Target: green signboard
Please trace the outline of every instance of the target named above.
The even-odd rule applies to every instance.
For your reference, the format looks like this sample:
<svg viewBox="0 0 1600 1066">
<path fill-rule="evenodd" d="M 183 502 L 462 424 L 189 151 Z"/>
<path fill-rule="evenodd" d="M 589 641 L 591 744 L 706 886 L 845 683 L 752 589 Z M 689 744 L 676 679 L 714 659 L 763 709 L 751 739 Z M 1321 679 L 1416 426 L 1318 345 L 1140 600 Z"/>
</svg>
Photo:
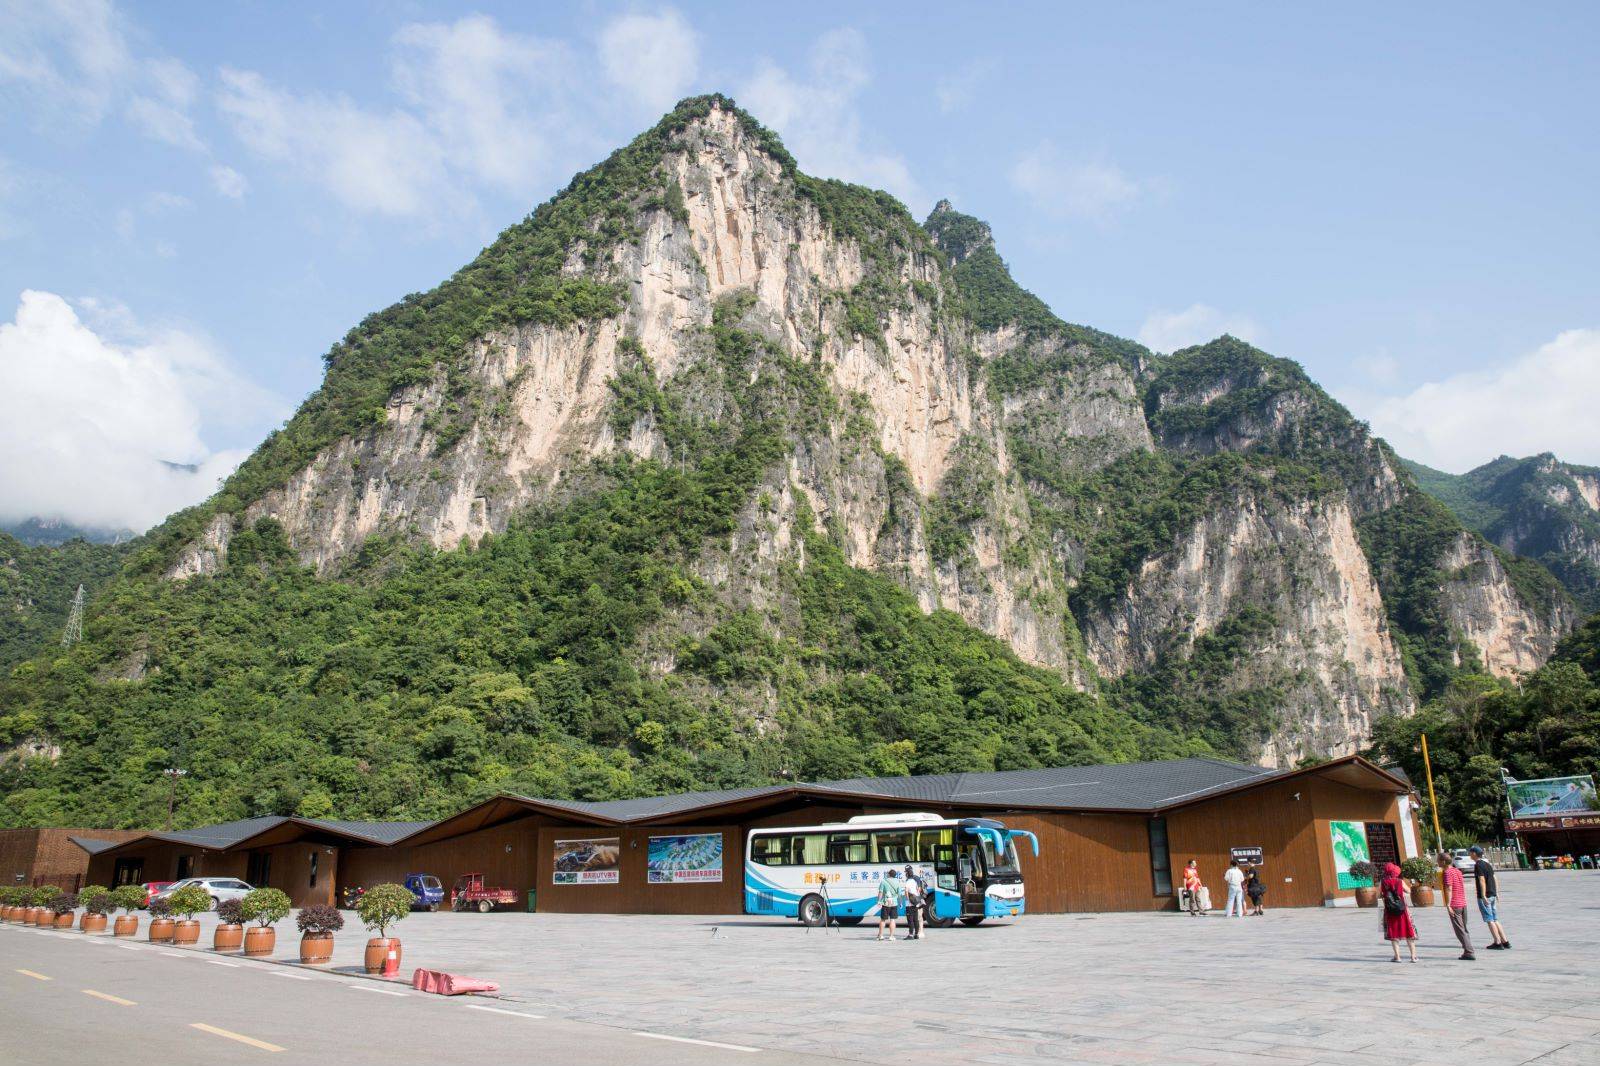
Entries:
<svg viewBox="0 0 1600 1066">
<path fill-rule="evenodd" d="M 1349 889 L 1369 887 L 1373 884 L 1370 879 L 1357 879 L 1350 874 L 1350 865 L 1362 861 L 1370 861 L 1367 839 L 1364 824 L 1360 822 L 1344 821 L 1331 821 L 1329 827 L 1333 857 L 1338 889 Z"/>
</svg>

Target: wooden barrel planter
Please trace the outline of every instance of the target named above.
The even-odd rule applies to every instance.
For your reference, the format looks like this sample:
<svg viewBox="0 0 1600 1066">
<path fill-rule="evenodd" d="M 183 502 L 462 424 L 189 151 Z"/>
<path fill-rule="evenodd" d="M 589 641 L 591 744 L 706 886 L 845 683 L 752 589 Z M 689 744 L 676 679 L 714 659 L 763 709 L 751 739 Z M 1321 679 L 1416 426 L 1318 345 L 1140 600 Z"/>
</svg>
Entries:
<svg viewBox="0 0 1600 1066">
<path fill-rule="evenodd" d="M 86 912 L 80 924 L 81 930 L 87 934 L 100 934 L 105 932 L 107 927 L 107 915 L 99 913 L 90 913 Z"/>
<path fill-rule="evenodd" d="M 264 926 L 256 925 L 251 927 L 246 931 L 244 939 L 244 954 L 248 957 L 261 957 L 270 956 L 275 948 L 275 930 L 270 926 Z"/>
<path fill-rule="evenodd" d="M 175 923 L 171 918 L 163 917 L 151 919 L 148 929 L 148 938 L 150 942 L 169 943 L 173 941 Z"/>
<path fill-rule="evenodd" d="M 1358 906 L 1364 908 L 1372 908 L 1377 907 L 1379 892 L 1376 886 L 1355 888 L 1355 896 Z"/>
<path fill-rule="evenodd" d="M 375 938 L 368 939 L 364 955 L 365 972 L 372 974 L 382 973 L 390 951 L 394 951 L 397 967 L 403 950 L 399 938 Z"/>
<path fill-rule="evenodd" d="M 200 921 L 192 919 L 176 921 L 173 931 L 172 942 L 178 946 L 192 946 L 198 942 L 200 930 Z"/>
<path fill-rule="evenodd" d="M 224 923 L 215 927 L 213 939 L 213 951 L 228 953 L 238 952 L 242 946 L 244 935 L 244 927 L 240 924 L 228 924 Z"/>
<path fill-rule="evenodd" d="M 76 916 L 74 912 L 68 911 L 54 916 L 51 924 L 57 929 L 71 930 L 74 926 L 76 922 Z"/>
<path fill-rule="evenodd" d="M 300 963 L 310 965 L 321 965 L 330 961 L 334 946 L 334 935 L 329 932 L 308 932 L 303 935 L 300 944 Z"/>
<path fill-rule="evenodd" d="M 113 927 L 113 937 L 128 937 L 135 936 L 138 930 L 139 918 L 131 914 L 124 914 L 116 917 Z"/>
</svg>

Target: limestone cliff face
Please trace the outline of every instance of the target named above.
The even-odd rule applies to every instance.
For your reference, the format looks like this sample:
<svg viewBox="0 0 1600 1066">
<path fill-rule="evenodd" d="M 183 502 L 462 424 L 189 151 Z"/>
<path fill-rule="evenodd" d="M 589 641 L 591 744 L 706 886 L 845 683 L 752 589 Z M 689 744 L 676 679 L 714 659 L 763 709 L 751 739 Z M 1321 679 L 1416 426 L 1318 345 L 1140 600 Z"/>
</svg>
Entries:
<svg viewBox="0 0 1600 1066">
<path fill-rule="evenodd" d="M 1557 642 L 1575 626 L 1579 616 L 1570 601 L 1556 600 L 1541 610 L 1520 596 L 1500 559 L 1480 540 L 1464 532 L 1451 544 L 1441 563 L 1447 575 L 1441 592 L 1448 623 L 1477 649 L 1489 671 L 1499 676 L 1512 676 L 1538 668 L 1549 658 Z"/>
<path fill-rule="evenodd" d="M 714 625 L 717 610 L 752 610 L 780 629 L 795 607 L 784 600 L 783 568 L 806 566 L 803 530 L 815 521 L 854 565 L 893 576 L 929 611 L 945 608 L 1083 687 L 1163 668 L 1246 612 L 1258 625 L 1225 686 L 1270 686 L 1281 701 L 1272 730 L 1251 754 L 1271 764 L 1355 751 L 1379 714 L 1410 712 L 1415 703 L 1356 524 L 1412 492 L 1383 447 L 1290 364 L 1231 341 L 1163 359 L 1097 331 L 1063 323 L 1011 280 L 985 226 L 941 204 L 923 230 L 879 194 L 841 191 L 798 175 L 740 115 L 720 105 L 671 132 L 650 175 L 665 191 L 639 201 L 624 238 L 605 243 L 599 226 L 567 248 L 561 278 L 588 278 L 617 291 L 615 314 L 494 326 L 434 354 L 433 369 L 390 390 L 380 418 L 335 438 L 279 483 L 210 521 L 172 557 L 166 576 L 182 580 L 218 571 L 235 530 L 272 518 L 305 564 L 334 578 L 370 536 L 393 535 L 447 550 L 501 530 L 528 506 L 582 492 L 596 460 L 628 454 L 668 464 L 680 461 L 654 411 L 638 414 L 618 397 L 621 376 L 643 377 L 711 420 L 728 404 L 707 373 L 716 323 L 731 320 L 823 378 L 829 401 L 792 436 L 725 542 L 705 546 L 694 573 L 719 591 L 720 606 L 685 609 L 675 623 L 690 633 Z M 1571 618 L 1529 610 L 1505 574 L 1466 540 L 1443 593 L 1454 621 L 1496 669 L 1522 669 L 1542 661 Z M 1104 535 L 1132 517 L 1162 529 L 1109 594 L 1086 595 L 1083 581 L 1119 572 L 1106 558 L 1128 554 Z M 673 643 L 663 638 L 640 650 L 647 670 L 672 671 Z"/>
</svg>

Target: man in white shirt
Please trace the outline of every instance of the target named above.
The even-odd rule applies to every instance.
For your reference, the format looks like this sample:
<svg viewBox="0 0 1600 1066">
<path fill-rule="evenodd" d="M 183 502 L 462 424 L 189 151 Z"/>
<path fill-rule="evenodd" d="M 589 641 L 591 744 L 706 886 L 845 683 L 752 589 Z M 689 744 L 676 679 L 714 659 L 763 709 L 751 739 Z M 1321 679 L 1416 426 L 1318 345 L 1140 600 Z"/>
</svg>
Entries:
<svg viewBox="0 0 1600 1066">
<path fill-rule="evenodd" d="M 1244 917 L 1244 898 L 1243 885 L 1245 878 L 1243 871 L 1239 868 L 1237 859 L 1232 859 L 1224 877 L 1228 890 L 1226 917 Z"/>
<path fill-rule="evenodd" d="M 908 865 L 905 868 L 905 881 L 904 885 L 905 897 L 904 906 L 908 929 L 908 939 L 922 939 L 923 920 L 922 907 L 924 891 L 924 886 L 912 866 Z"/>
</svg>

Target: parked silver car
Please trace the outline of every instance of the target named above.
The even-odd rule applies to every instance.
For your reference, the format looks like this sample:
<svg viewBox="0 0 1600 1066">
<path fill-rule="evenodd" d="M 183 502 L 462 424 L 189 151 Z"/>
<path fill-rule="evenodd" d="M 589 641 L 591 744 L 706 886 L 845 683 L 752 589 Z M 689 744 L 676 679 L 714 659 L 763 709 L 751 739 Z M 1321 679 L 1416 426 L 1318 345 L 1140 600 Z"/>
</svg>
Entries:
<svg viewBox="0 0 1600 1066">
<path fill-rule="evenodd" d="M 196 877 L 176 881 L 155 895 L 152 899 L 166 899 L 177 889 L 191 885 L 196 885 L 206 890 L 211 897 L 212 909 L 224 899 L 242 899 L 254 887 L 238 878 L 221 877 Z"/>
<path fill-rule="evenodd" d="M 1467 849 L 1455 849 L 1452 853 L 1452 865 L 1466 875 L 1472 875 L 1475 870 L 1476 860 Z"/>
</svg>

